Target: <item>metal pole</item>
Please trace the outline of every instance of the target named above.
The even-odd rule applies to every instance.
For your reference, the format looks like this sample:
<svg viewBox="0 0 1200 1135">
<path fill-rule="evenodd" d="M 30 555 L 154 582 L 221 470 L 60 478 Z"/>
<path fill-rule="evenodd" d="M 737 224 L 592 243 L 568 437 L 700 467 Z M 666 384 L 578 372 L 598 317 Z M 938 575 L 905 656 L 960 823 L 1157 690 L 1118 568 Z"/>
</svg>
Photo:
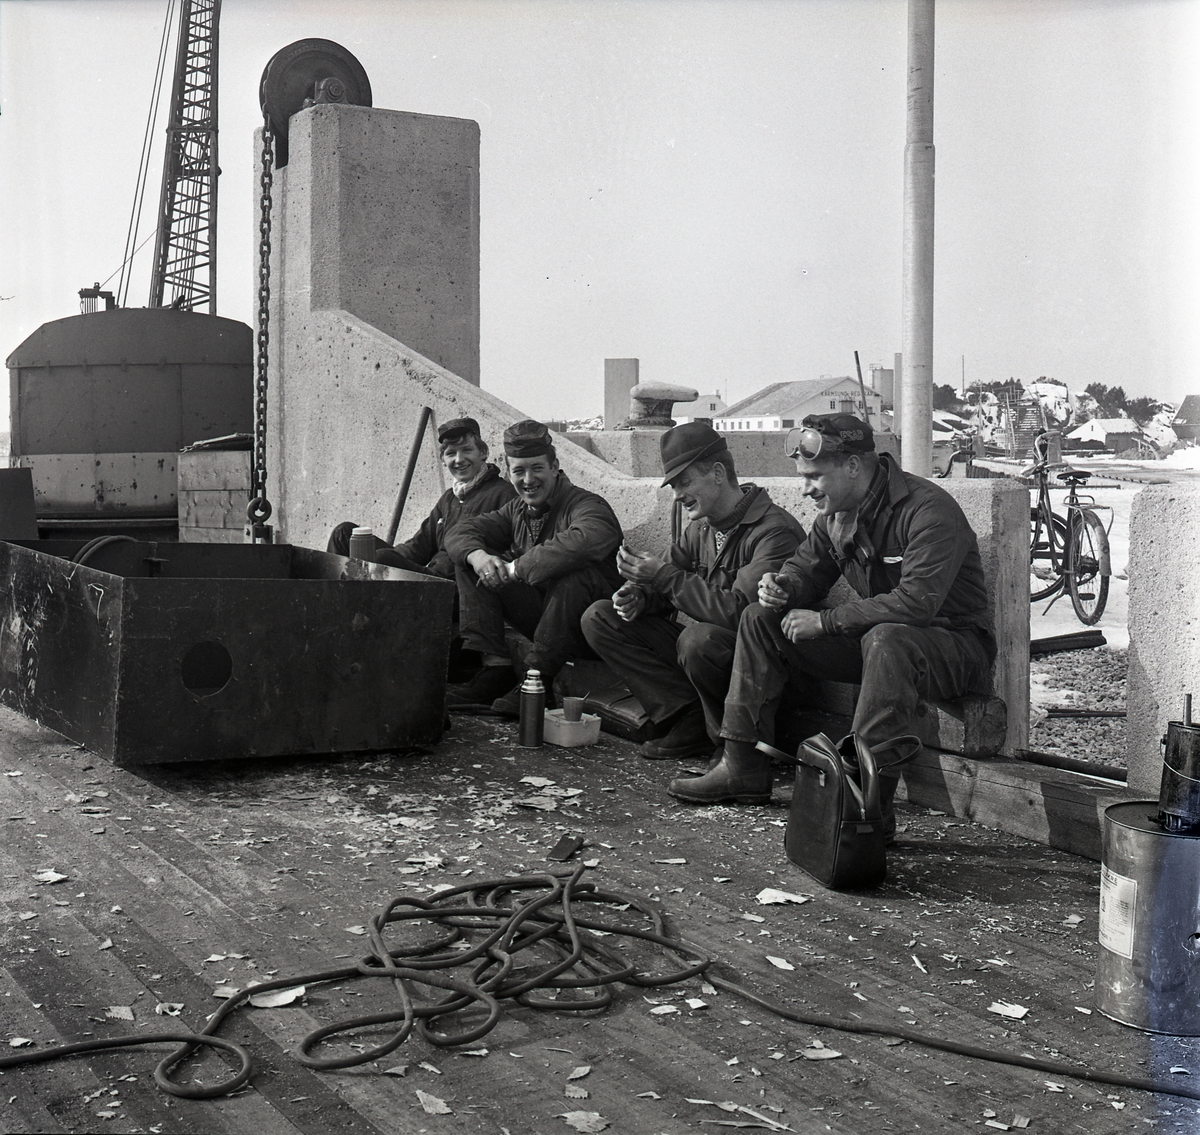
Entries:
<svg viewBox="0 0 1200 1135">
<path fill-rule="evenodd" d="M 902 341 L 903 377 L 900 398 L 903 435 L 901 450 L 903 469 L 926 477 L 932 472 L 932 362 L 933 340 L 934 202 L 933 90 L 934 84 L 934 0 L 908 0 L 908 63 L 907 118 L 904 177 Z"/>
<path fill-rule="evenodd" d="M 398 529 L 413 477 L 425 430 L 433 412 L 431 407 L 425 406 L 422 409 L 403 478 L 385 541 L 390 545 L 394 544 Z"/>
<path fill-rule="evenodd" d="M 864 420 L 870 425 L 870 407 L 863 378 L 859 356 L 859 352 L 856 349 L 854 353 L 858 382 L 863 403 L 864 411 Z"/>
</svg>

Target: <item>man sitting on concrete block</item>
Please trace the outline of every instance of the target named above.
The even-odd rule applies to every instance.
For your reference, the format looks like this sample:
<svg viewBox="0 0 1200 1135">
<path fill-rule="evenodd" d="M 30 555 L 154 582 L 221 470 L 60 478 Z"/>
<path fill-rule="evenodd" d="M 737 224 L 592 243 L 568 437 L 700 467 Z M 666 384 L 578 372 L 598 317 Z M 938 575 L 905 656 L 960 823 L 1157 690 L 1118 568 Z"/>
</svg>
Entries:
<svg viewBox="0 0 1200 1135">
<path fill-rule="evenodd" d="M 445 549 L 445 539 L 462 519 L 499 509 L 516 496 L 513 485 L 501 476 L 499 467 L 487 461 L 489 449 L 482 439 L 479 424 L 472 417 L 449 420 L 437 429 L 439 457 L 455 482 L 441 496 L 418 530 L 408 541 L 392 546 L 376 537 L 373 562 L 451 580 L 455 577 L 454 565 Z M 344 521 L 333 528 L 326 551 L 344 556 L 349 554 L 349 541 L 356 523 Z"/>
<path fill-rule="evenodd" d="M 504 631 L 505 620 L 533 641 L 533 648 L 525 662 L 528 668 L 538 670 L 548 691 L 562 666 L 573 657 L 592 657 L 580 628 L 581 615 L 597 599 L 608 596 L 621 583 L 612 557 L 622 538 L 620 523 L 604 498 L 575 486 L 560 469 L 550 433 L 543 424 L 526 419 L 505 430 L 504 445 L 516 498 L 497 510 L 462 521 L 446 541 L 446 548 L 455 564 L 460 607 L 460 626 L 466 647 L 482 652 L 484 668 L 465 687 L 448 691 L 447 705 L 492 704 L 495 709 L 517 716 L 519 701 L 516 673 L 510 659 Z"/>
<path fill-rule="evenodd" d="M 985 686 L 996 649 L 977 539 L 956 501 L 928 479 L 903 472 L 888 454 L 876 454 L 871 426 L 847 414 L 809 417 L 786 437 L 787 448 L 819 513 L 805 542 L 779 572 L 765 574 L 758 588 L 758 603 L 746 608 L 739 625 L 731 679 L 720 732 L 725 743 L 722 758 L 705 776 L 673 780 L 668 790 L 678 798 L 697 803 L 768 803 L 773 785 L 769 758 L 754 747 L 758 740 L 773 742 L 776 708 L 790 676 L 862 684 L 851 728 L 874 750 L 881 768 L 885 820 L 895 821 L 891 806 L 902 762 L 914 756 L 918 746 L 900 740 L 911 734 L 918 701 L 953 699 Z M 838 607 L 818 609 L 839 575 L 845 578 L 859 597 Z"/>
<path fill-rule="evenodd" d="M 711 754 L 719 734 L 741 612 L 756 600 L 758 583 L 764 573 L 778 571 L 805 536 L 801 525 L 754 484 L 740 485 L 726 440 L 707 423 L 691 422 L 664 432 L 660 441 L 664 482 L 684 509 L 689 524 L 665 557 L 619 548 L 616 565 L 625 582 L 612 598 L 595 602 L 584 615 L 583 630 L 589 644 L 609 667 L 622 677 L 655 726 L 658 737 L 643 744 L 640 751 L 647 759 L 688 759 Z M 695 620 L 684 626 L 677 612 Z"/>
</svg>

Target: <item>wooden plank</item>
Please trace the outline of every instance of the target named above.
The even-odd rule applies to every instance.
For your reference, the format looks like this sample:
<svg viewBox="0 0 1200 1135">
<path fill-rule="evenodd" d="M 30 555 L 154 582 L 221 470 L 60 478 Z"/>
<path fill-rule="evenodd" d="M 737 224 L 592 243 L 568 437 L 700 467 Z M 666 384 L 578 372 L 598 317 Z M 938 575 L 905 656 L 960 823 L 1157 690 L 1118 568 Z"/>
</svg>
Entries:
<svg viewBox="0 0 1200 1135">
<path fill-rule="evenodd" d="M 974 760 L 926 749 L 905 768 L 900 798 L 1023 836 L 1028 839 L 1093 860 L 1100 860 L 1103 812 L 1109 805 L 1139 799 L 1145 795 L 1061 770 L 1010 760 Z"/>
</svg>

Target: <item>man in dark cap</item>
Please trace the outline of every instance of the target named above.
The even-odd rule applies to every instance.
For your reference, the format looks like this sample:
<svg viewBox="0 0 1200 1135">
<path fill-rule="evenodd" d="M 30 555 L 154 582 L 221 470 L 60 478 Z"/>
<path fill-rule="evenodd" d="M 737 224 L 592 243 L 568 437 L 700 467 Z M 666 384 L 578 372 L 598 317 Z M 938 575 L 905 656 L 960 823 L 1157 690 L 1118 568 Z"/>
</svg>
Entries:
<svg viewBox="0 0 1200 1135">
<path fill-rule="evenodd" d="M 437 427 L 439 458 L 454 480 L 410 539 L 393 547 L 378 537 L 374 538 L 373 562 L 451 580 L 455 578 L 455 567 L 445 549 L 446 537 L 463 518 L 494 511 L 515 497 L 515 490 L 496 465 L 487 461 L 489 450 L 482 438 L 479 424 L 474 418 L 465 417 L 450 420 Z M 479 656 L 463 649 L 462 637 L 455 635 L 451 641 L 449 675 L 451 680 L 461 680 L 477 670 L 480 664 Z M 350 538 L 356 523 L 344 522 L 334 527 L 326 551 L 348 556 Z"/>
<path fill-rule="evenodd" d="M 454 565 L 445 549 L 445 538 L 463 518 L 494 511 L 515 497 L 513 486 L 501 476 L 498 466 L 487 461 L 489 449 L 482 439 L 479 423 L 471 418 L 458 418 L 446 422 L 437 428 L 438 455 L 454 482 L 441 496 L 416 533 L 408 540 L 393 547 L 376 536 L 373 562 L 448 579 L 455 579 Z M 326 551 L 348 556 L 350 536 L 357 524 L 345 521 L 334 527 Z"/>
<path fill-rule="evenodd" d="M 459 592 L 461 633 L 468 648 L 482 652 L 483 668 L 466 687 L 448 692 L 448 705 L 490 704 L 502 712 L 517 714 L 516 674 L 510 659 L 504 633 L 505 619 L 534 643 L 525 665 L 539 671 L 548 691 L 561 667 L 571 658 L 592 656 L 580 629 L 580 617 L 592 602 L 611 593 L 620 583 L 612 557 L 622 538 L 620 523 L 604 498 L 575 486 L 561 470 L 548 428 L 533 420 L 523 420 L 505 430 L 504 446 L 516 498 L 497 510 L 463 521 L 446 541 L 446 549 L 455 565 Z"/>
<path fill-rule="evenodd" d="M 756 600 L 758 583 L 764 573 L 777 571 L 805 536 L 799 522 L 771 501 L 766 491 L 752 484 L 740 485 L 726 440 L 705 422 L 691 422 L 666 431 L 660 439 L 664 486 L 670 486 L 688 521 L 686 529 L 664 557 L 618 549 L 617 568 L 625 582 L 612 598 L 595 602 L 584 615 L 583 633 L 596 653 L 624 679 L 654 725 L 657 736 L 641 746 L 645 758 L 687 760 L 711 753 L 717 740 L 732 667 L 738 622 L 744 608 Z M 677 616 L 689 616 L 686 626 Z"/>
<path fill-rule="evenodd" d="M 768 803 L 772 786 L 769 759 L 755 748 L 756 741 L 774 741 L 775 711 L 789 677 L 861 683 L 852 729 L 873 749 L 881 767 L 885 815 L 895 827 L 891 804 L 902 762 L 914 756 L 918 746 L 910 740 L 918 699 L 949 699 L 985 686 L 996 649 L 977 540 L 958 504 L 935 482 L 902 471 L 890 455 L 876 453 L 870 425 L 849 415 L 811 416 L 786 436 L 787 450 L 819 512 L 806 540 L 778 573 L 766 573 L 758 587 L 758 603 L 747 607 L 739 625 L 732 675 L 720 731 L 725 744 L 720 762 L 701 777 L 676 779 L 669 787 L 673 796 L 696 803 Z M 837 578 L 844 577 L 858 597 L 837 607 L 821 608 Z"/>
</svg>

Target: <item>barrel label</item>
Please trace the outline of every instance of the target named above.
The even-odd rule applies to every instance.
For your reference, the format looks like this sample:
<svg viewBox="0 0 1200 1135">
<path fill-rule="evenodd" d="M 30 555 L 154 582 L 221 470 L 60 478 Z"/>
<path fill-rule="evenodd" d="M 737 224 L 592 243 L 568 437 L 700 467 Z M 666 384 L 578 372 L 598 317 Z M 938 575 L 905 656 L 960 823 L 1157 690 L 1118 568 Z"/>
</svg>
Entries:
<svg viewBox="0 0 1200 1135">
<path fill-rule="evenodd" d="M 1099 943 L 1103 948 L 1130 960 L 1133 955 L 1137 883 L 1135 879 L 1116 873 L 1106 866 L 1102 866 L 1099 913 Z"/>
</svg>

